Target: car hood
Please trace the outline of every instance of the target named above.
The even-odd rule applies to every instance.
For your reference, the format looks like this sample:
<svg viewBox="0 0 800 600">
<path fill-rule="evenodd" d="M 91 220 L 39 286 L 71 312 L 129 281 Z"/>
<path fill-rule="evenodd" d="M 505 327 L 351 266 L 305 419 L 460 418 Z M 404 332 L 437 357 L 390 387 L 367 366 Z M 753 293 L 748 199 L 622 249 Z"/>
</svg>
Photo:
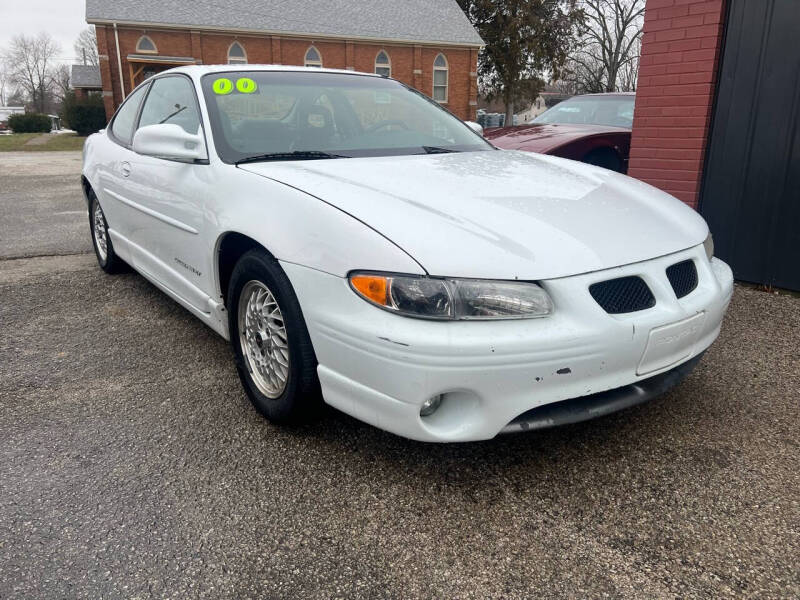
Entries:
<svg viewBox="0 0 800 600">
<path fill-rule="evenodd" d="M 679 251 L 704 242 L 708 229 L 702 218 L 685 204 L 648 185 L 603 169 L 550 156 L 511 151 L 489 151 L 432 155 L 257 163 L 243 165 L 239 168 L 292 186 L 339 208 L 385 236 L 410 254 L 430 275 L 527 280 L 550 279 L 629 264 Z M 364 256 L 363 264 L 353 267 L 370 269 L 369 255 Z"/>
<path fill-rule="evenodd" d="M 507 127 L 487 130 L 485 137 L 498 147 L 506 149 L 523 149 L 528 151 L 545 152 L 582 138 L 600 135 L 626 133 L 631 133 L 628 129 L 610 126 L 594 125 L 562 124 L 531 124 L 522 126 Z"/>
</svg>

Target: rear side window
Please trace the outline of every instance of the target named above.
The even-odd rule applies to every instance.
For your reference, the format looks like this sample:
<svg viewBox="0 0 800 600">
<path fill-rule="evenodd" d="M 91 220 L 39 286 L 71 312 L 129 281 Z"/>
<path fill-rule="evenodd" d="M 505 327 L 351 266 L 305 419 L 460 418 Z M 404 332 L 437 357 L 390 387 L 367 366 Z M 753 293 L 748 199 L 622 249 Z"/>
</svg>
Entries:
<svg viewBox="0 0 800 600">
<path fill-rule="evenodd" d="M 130 145 L 134 131 L 138 110 L 145 93 L 147 86 L 143 86 L 134 91 L 125 101 L 118 111 L 111 126 L 111 131 L 114 138 L 119 142 L 126 145 Z"/>
<path fill-rule="evenodd" d="M 144 104 L 139 123 L 139 127 L 157 124 L 175 124 L 181 127 L 188 133 L 197 134 L 200 126 L 199 112 L 195 94 L 190 81 L 182 76 L 172 76 L 156 79 L 151 85 L 151 89 Z"/>
</svg>

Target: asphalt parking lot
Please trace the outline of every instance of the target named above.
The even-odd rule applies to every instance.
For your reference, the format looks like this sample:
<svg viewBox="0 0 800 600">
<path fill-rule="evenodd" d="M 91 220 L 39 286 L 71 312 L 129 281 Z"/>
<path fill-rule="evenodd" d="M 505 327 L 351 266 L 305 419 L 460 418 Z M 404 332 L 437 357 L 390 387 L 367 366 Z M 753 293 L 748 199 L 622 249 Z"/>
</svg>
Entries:
<svg viewBox="0 0 800 600">
<path fill-rule="evenodd" d="M 138 275 L 106 276 L 89 253 L 88 224 L 78 182 L 80 153 L 0 154 L 0 598 L 284 597 L 289 598 L 546 598 L 800 597 L 800 298 L 738 286 L 722 335 L 684 385 L 652 403 L 594 422 L 473 444 L 439 446 L 409 442 L 336 413 L 303 428 L 279 429 L 259 417 L 240 389 L 227 344 Z"/>
</svg>

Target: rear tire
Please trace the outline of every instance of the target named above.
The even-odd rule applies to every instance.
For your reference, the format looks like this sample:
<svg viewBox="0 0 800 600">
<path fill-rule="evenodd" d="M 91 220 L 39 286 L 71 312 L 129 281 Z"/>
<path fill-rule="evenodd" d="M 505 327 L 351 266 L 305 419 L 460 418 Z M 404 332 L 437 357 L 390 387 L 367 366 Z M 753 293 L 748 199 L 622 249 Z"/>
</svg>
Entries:
<svg viewBox="0 0 800 600">
<path fill-rule="evenodd" d="M 316 369 L 318 364 L 299 303 L 288 279 L 276 260 L 262 250 L 254 249 L 242 256 L 234 268 L 230 280 L 227 303 L 230 335 L 240 379 L 251 402 L 263 416 L 275 423 L 297 423 L 307 421 L 319 415 L 323 404 Z"/>
<path fill-rule="evenodd" d="M 622 172 L 622 162 L 618 154 L 613 150 L 609 148 L 599 148 L 588 153 L 581 162 L 597 166 L 617 172 Z"/>
<path fill-rule="evenodd" d="M 89 189 L 89 220 L 93 246 L 99 266 L 108 274 L 115 274 L 125 272 L 129 270 L 128 265 L 115 253 L 111 239 L 108 230 L 108 225 L 101 207 L 95 193 Z"/>
</svg>

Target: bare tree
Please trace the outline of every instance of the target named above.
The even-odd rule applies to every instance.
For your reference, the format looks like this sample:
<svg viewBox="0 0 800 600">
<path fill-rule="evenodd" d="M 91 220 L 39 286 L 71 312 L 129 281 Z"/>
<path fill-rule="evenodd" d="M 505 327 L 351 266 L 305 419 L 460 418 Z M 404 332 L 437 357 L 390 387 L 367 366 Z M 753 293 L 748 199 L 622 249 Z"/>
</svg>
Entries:
<svg viewBox="0 0 800 600">
<path fill-rule="evenodd" d="M 584 11 L 586 28 L 568 62 L 565 79 L 572 80 L 572 84 L 581 92 L 597 92 L 634 91 L 637 79 L 645 0 L 582 0 L 581 5 Z"/>
<path fill-rule="evenodd" d="M 37 111 L 45 113 L 52 90 L 53 83 L 52 72 L 55 58 L 59 51 L 59 47 L 49 34 L 42 32 L 37 37 L 28 36 L 21 34 L 14 37 L 3 57 L 3 61 L 11 84 L 17 86 L 26 94 Z"/>
<path fill-rule="evenodd" d="M 73 46 L 76 54 L 77 61 L 85 65 L 99 66 L 99 57 L 96 34 L 94 26 L 89 26 L 80 33 Z"/>
<path fill-rule="evenodd" d="M 61 64 L 53 70 L 53 81 L 54 93 L 59 100 L 63 102 L 64 99 L 70 90 L 71 69 L 69 65 Z"/>
<path fill-rule="evenodd" d="M 6 70 L 5 65 L 0 61 L 0 106 L 7 106 L 7 96 L 9 91 L 10 85 L 9 79 Z"/>
</svg>

